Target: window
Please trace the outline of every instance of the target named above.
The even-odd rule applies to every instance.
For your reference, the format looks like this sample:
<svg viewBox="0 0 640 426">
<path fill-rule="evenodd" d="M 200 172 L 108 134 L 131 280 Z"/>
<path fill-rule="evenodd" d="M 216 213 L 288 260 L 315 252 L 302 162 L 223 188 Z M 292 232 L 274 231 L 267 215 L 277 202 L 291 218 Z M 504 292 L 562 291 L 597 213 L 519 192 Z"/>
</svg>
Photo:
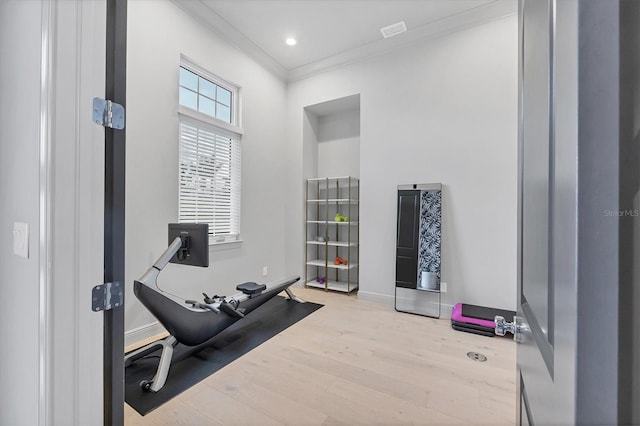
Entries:
<svg viewBox="0 0 640 426">
<path fill-rule="evenodd" d="M 232 91 L 227 89 L 220 85 L 191 71 L 184 67 L 180 67 L 180 77 L 179 104 L 228 123 L 232 123 Z"/>
<path fill-rule="evenodd" d="M 241 161 L 240 141 L 243 130 L 237 126 L 237 113 L 234 107 L 238 100 L 238 89 L 218 78 L 192 65 L 180 66 L 179 77 L 179 222 L 209 223 L 210 244 L 237 241 L 240 237 Z"/>
</svg>

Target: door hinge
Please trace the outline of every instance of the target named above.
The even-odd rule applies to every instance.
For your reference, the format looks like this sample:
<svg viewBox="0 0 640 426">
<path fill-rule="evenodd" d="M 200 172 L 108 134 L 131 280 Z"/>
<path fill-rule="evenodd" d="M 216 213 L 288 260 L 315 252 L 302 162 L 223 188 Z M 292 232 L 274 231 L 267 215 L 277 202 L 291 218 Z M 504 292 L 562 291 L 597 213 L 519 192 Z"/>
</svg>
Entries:
<svg viewBox="0 0 640 426">
<path fill-rule="evenodd" d="M 95 312 L 113 309 L 123 305 L 124 297 L 123 291 L 121 283 L 115 282 L 113 283 L 106 283 L 95 286 L 92 290 L 92 310 Z"/>
<path fill-rule="evenodd" d="M 97 124 L 105 127 L 117 129 L 124 129 L 125 123 L 125 108 L 121 105 L 112 101 L 99 98 L 93 98 L 93 121 Z"/>
</svg>

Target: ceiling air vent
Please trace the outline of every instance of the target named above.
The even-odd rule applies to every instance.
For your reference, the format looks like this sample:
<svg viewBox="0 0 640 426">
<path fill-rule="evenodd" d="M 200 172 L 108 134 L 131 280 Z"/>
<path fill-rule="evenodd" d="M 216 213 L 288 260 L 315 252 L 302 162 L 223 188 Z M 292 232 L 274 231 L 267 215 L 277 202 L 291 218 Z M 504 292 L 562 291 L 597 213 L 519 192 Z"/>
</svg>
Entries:
<svg viewBox="0 0 640 426">
<path fill-rule="evenodd" d="M 383 28 L 380 30 L 384 38 L 388 38 L 407 31 L 407 29 L 404 21 L 400 21 L 402 22 L 399 22 Z"/>
</svg>

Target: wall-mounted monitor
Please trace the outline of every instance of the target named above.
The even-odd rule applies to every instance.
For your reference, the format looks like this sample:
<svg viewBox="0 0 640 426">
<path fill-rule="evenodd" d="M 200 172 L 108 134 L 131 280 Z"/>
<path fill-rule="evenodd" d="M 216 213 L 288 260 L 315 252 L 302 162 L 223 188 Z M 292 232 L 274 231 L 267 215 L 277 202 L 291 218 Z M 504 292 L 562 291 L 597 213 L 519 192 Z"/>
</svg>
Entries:
<svg viewBox="0 0 640 426">
<path fill-rule="evenodd" d="M 168 243 L 170 244 L 179 236 L 183 244 L 169 262 L 179 264 L 204 267 L 209 267 L 209 239 L 208 224 L 196 223 L 172 223 L 168 225 Z"/>
</svg>

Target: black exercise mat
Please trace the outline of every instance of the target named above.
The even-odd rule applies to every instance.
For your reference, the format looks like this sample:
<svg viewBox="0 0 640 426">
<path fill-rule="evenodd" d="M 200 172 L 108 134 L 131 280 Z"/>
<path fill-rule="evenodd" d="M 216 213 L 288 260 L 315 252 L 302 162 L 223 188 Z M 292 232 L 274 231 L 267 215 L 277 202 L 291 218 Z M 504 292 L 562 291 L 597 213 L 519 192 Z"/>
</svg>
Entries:
<svg viewBox="0 0 640 426">
<path fill-rule="evenodd" d="M 160 348 L 145 358 L 139 360 L 125 369 L 125 401 L 141 415 L 145 415 L 248 352 L 315 311 L 324 305 L 309 302 L 299 303 L 280 296 L 276 296 L 210 340 L 196 347 L 190 347 L 179 344 L 175 347 L 171 365 L 167 380 L 163 388 L 157 393 L 145 392 L 138 386 L 141 380 L 150 380 L 154 375 L 158 365 Z"/>
</svg>

